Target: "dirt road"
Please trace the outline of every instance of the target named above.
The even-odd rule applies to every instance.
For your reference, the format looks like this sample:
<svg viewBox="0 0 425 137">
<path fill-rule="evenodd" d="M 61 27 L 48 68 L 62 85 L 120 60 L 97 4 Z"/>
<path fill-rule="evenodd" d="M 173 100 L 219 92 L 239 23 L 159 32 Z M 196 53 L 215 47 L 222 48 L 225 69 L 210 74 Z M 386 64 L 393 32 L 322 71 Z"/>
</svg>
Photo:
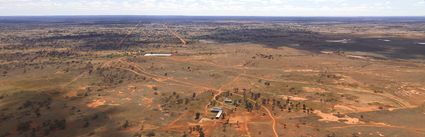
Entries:
<svg viewBox="0 0 425 137">
<path fill-rule="evenodd" d="M 147 72 L 144 68 L 134 63 L 132 63 L 127 61 L 119 60 L 122 62 L 127 62 L 126 64 L 133 66 L 133 65 L 137 68 L 139 68 L 138 71 L 133 70 L 131 69 L 120 67 L 114 67 L 117 68 L 127 70 L 136 74 L 136 75 L 140 75 L 144 76 L 146 75 L 150 76 L 159 81 L 165 81 L 162 79 L 164 79 L 175 82 L 180 84 L 192 86 L 201 88 L 215 91 L 218 93 L 213 96 L 212 100 L 215 100 L 217 96 L 224 92 L 223 88 L 227 87 L 226 86 L 231 84 L 236 81 L 240 79 L 240 77 L 244 75 L 245 72 L 246 74 L 246 70 L 245 70 L 229 82 L 228 83 L 223 85 L 219 88 L 218 89 L 211 87 L 204 86 L 190 82 L 183 80 L 177 79 L 161 76 Z M 263 106 L 262 107 L 268 114 L 272 121 L 272 129 L 275 136 L 276 137 L 278 137 L 279 136 L 276 130 L 276 121 L 271 112 L 267 107 Z M 205 108 L 205 111 L 208 112 L 208 104 Z M 250 99 L 249 98 L 250 101 L 255 102 L 254 100 Z M 241 96 L 243 95 L 237 94 L 235 94 Z"/>
<path fill-rule="evenodd" d="M 181 41 L 183 45 L 186 45 L 187 43 L 188 42 L 179 35 L 181 34 L 179 34 L 175 31 L 169 28 L 167 25 L 163 24 L 163 25 L 170 33 L 176 37 Z"/>
</svg>

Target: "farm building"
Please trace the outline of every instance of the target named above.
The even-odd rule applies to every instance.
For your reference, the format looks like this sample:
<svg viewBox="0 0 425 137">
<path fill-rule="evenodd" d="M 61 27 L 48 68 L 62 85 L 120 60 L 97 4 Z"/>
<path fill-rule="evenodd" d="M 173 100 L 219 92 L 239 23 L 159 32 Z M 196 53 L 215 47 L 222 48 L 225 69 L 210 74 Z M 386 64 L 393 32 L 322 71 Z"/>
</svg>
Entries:
<svg viewBox="0 0 425 137">
<path fill-rule="evenodd" d="M 219 107 L 213 107 L 211 110 L 211 112 L 217 113 L 215 117 L 217 119 L 221 117 L 223 113 L 223 109 Z"/>
<path fill-rule="evenodd" d="M 228 98 L 226 98 L 225 97 L 224 102 L 229 104 L 233 103 L 233 100 Z"/>
<path fill-rule="evenodd" d="M 171 54 L 146 54 L 143 56 L 157 57 L 168 57 L 173 55 Z"/>
</svg>

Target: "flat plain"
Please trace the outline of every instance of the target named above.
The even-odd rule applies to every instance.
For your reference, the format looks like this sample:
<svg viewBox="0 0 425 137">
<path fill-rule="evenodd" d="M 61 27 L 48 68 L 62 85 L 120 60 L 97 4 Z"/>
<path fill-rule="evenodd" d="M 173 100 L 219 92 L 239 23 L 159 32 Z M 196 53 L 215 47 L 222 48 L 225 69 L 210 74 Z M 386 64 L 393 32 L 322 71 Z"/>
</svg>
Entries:
<svg viewBox="0 0 425 137">
<path fill-rule="evenodd" d="M 360 136 L 421 137 L 425 136 L 425 36 L 425 17 L 358 17 L 354 18 L 300 17 L 194 17 L 162 16 L 101 16 L 59 17 L 0 17 L 0 137 L 19 136 L 151 136 L 264 137 L 306 137 L 326 136 L 333 137 Z M 211 111 L 216 106 L 224 111 L 217 119 L 217 113 Z M 145 54 L 172 54 L 172 56 L 145 56 Z"/>
</svg>

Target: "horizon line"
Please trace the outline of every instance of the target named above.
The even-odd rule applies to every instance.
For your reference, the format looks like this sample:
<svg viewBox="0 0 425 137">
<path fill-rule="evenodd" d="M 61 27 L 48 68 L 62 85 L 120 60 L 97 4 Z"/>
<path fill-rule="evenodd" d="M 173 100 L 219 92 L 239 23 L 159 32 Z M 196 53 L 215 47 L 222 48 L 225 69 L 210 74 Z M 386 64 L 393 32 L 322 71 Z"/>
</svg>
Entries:
<svg viewBox="0 0 425 137">
<path fill-rule="evenodd" d="M 425 15 L 402 15 L 404 16 L 398 15 L 394 15 L 396 16 L 390 15 L 362 15 L 354 16 L 356 15 L 350 16 L 352 15 L 346 16 L 335 16 L 331 15 L 325 16 L 295 16 L 297 15 L 292 16 L 292 15 L 285 16 L 261 15 L 256 15 L 252 16 L 248 15 L 134 15 L 126 14 L 118 15 L 120 14 L 114 15 L 101 14 L 95 15 L 96 14 L 90 15 L 81 15 L 77 14 L 73 15 L 69 15 L 63 14 L 64 15 L 57 14 L 59 15 L 0 15 L 0 17 L 82 17 L 86 16 L 90 17 L 97 16 L 106 16 L 104 17 L 111 16 L 131 16 L 136 17 L 138 16 L 143 17 L 141 16 L 149 17 L 162 17 L 160 16 L 167 17 L 425 17 Z"/>
</svg>

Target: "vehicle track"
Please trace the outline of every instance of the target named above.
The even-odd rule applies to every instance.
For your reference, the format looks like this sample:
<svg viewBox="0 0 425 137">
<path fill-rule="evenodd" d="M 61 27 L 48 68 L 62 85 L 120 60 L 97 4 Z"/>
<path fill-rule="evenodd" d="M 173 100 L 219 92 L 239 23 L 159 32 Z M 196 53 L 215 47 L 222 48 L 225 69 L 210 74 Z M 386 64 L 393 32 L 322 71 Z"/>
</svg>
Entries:
<svg viewBox="0 0 425 137">
<path fill-rule="evenodd" d="M 171 34 L 179 39 L 183 45 L 186 45 L 187 43 L 188 42 L 179 35 L 181 34 L 179 34 L 175 31 L 168 27 L 167 25 L 163 24 L 163 25 Z"/>
<path fill-rule="evenodd" d="M 221 93 L 220 94 L 216 94 L 213 98 L 214 99 L 219 95 L 223 92 L 225 92 L 221 89 L 227 85 L 229 84 L 226 84 L 217 89 L 216 88 L 204 86 L 196 84 L 190 82 L 186 82 L 182 80 L 176 80 L 172 78 L 165 78 L 168 80 L 178 83 L 186 85 L 193 86 L 201 88 L 215 91 L 219 93 Z M 276 130 L 276 121 L 273 116 L 271 112 L 267 107 L 263 106 L 261 107 L 264 109 L 265 109 L 272 121 L 272 127 L 275 137 L 279 137 L 279 136 Z M 145 74 L 155 77 L 163 78 L 163 76 L 161 76 L 144 71 L 141 73 Z M 142 74 L 133 70 L 127 68 L 117 67 L 116 68 L 124 69 L 132 72 L 138 75 L 142 75 Z M 239 79 L 246 71 L 245 71 L 239 75 L 232 80 L 231 82 L 233 82 Z M 254 100 L 250 99 L 249 99 L 250 101 L 255 102 Z M 134 64 L 141 68 L 143 68 L 136 64 Z M 208 107 L 206 107 L 206 110 L 208 110 Z M 240 94 L 235 94 L 238 95 Z M 242 96 L 241 94 L 240 96 Z"/>
<path fill-rule="evenodd" d="M 139 28 L 140 23 L 141 22 L 137 23 L 134 27 L 134 29 L 132 29 L 129 31 L 127 33 L 124 37 L 122 40 L 121 38 L 121 40 L 117 45 L 117 47 L 121 47 L 124 42 L 125 41 L 126 41 L 131 34 L 133 34 L 134 31 L 137 30 L 138 26 Z"/>
<path fill-rule="evenodd" d="M 275 137 L 279 137 L 279 136 L 276 130 L 276 121 L 271 112 L 268 108 L 263 105 L 260 106 L 267 112 L 269 117 L 271 118 L 272 122 L 272 129 L 275 136 Z M 243 95 L 237 93 L 233 93 L 233 95 L 237 95 L 238 96 L 243 97 Z M 254 103 L 256 102 L 255 100 L 248 98 L 248 100 Z"/>
</svg>

